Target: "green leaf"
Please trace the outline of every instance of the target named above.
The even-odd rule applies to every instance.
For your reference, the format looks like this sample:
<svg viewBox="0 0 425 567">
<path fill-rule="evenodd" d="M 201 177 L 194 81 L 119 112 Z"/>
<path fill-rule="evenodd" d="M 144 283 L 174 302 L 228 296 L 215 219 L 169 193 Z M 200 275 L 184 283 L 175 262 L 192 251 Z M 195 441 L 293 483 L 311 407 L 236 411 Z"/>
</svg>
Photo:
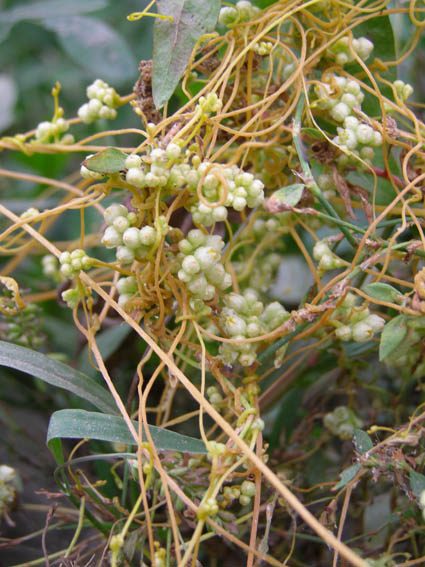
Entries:
<svg viewBox="0 0 425 567">
<path fill-rule="evenodd" d="M 58 445 L 52 441 L 62 438 L 86 438 L 128 445 L 135 445 L 135 442 L 123 418 L 117 416 L 107 415 L 96 412 L 90 412 L 83 410 L 65 409 L 54 412 L 50 419 L 47 435 L 47 445 L 57 452 Z M 186 453 L 207 453 L 206 448 L 202 440 L 183 435 L 158 427 L 149 425 L 149 429 L 157 450 L 168 450 Z M 137 430 L 138 422 L 132 422 Z"/>
<path fill-rule="evenodd" d="M 214 30 L 218 17 L 220 6 L 220 0 L 158 0 L 157 7 L 160 14 L 172 17 L 172 21 L 156 19 L 154 26 L 153 64 L 152 79 L 153 98 L 156 108 L 162 108 L 172 95 L 189 62 L 193 49 L 201 36 Z"/>
<path fill-rule="evenodd" d="M 353 439 L 356 449 L 358 453 L 363 454 L 367 452 L 373 448 L 373 443 L 371 439 L 367 433 L 360 429 L 354 429 Z"/>
<path fill-rule="evenodd" d="M 15 345 L 4 341 L 0 341 L 0 365 L 19 370 L 38 378 L 51 385 L 67 390 L 88 401 L 105 413 L 117 414 L 117 409 L 114 400 L 110 393 L 104 388 L 95 382 L 89 377 L 74 369 L 45 355 L 27 348 Z"/>
<path fill-rule="evenodd" d="M 30 20 L 37 20 L 46 18 L 67 17 L 95 11 L 101 9 L 107 4 L 107 0 L 72 0 L 72 2 L 68 0 L 43 0 L 43 1 L 27 3 L 19 5 L 14 8 L 4 12 L 0 16 L 0 42 L 6 39 L 13 25 L 21 21 Z"/>
<path fill-rule="evenodd" d="M 125 161 L 128 155 L 116 148 L 110 147 L 102 151 L 83 161 L 82 164 L 88 169 L 95 172 L 105 174 L 112 174 L 117 173 L 125 167 Z"/>
<path fill-rule="evenodd" d="M 63 48 L 74 61 L 91 71 L 97 77 L 118 82 L 122 82 L 136 77 L 137 71 L 137 63 L 127 43 L 111 26 L 94 18 L 74 16 L 65 18 L 49 18 L 42 21 L 44 27 L 56 33 Z"/>
<path fill-rule="evenodd" d="M 333 489 L 333 491 L 339 490 L 343 487 L 354 478 L 361 468 L 361 465 L 358 463 L 349 467 L 343 471 L 340 475 L 340 480 L 337 484 Z"/>
<path fill-rule="evenodd" d="M 123 325 L 120 324 L 101 332 L 96 335 L 96 343 L 104 361 L 105 361 L 115 352 L 132 330 L 130 326 L 125 324 Z M 80 357 L 78 364 L 78 370 L 88 376 L 93 377 L 97 375 L 98 371 L 90 364 L 89 353 L 89 346 L 87 345 Z"/>
<path fill-rule="evenodd" d="M 401 343 L 405 337 L 407 332 L 407 328 L 405 315 L 401 314 L 385 324 L 381 336 L 379 351 L 379 360 L 382 361 L 390 355 Z"/>
<path fill-rule="evenodd" d="M 280 205 L 278 204 L 284 205 L 288 207 L 293 207 L 297 205 L 301 198 L 305 187 L 305 185 L 300 183 L 296 183 L 279 189 L 272 194 L 268 202 L 273 202 L 273 204 Z"/>
<path fill-rule="evenodd" d="M 380 301 L 391 302 L 395 302 L 401 295 L 399 291 L 391 285 L 379 282 L 375 282 L 365 286 L 365 292 L 371 297 Z"/>
<path fill-rule="evenodd" d="M 409 475 L 410 483 L 410 487 L 415 496 L 418 500 L 425 489 L 425 475 L 418 473 L 411 469 Z"/>
</svg>

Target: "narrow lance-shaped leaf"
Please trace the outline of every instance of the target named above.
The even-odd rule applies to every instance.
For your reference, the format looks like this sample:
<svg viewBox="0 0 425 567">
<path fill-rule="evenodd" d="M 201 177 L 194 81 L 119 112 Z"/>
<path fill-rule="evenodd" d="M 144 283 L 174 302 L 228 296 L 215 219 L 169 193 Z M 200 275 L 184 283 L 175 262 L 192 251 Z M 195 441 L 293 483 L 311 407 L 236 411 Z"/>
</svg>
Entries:
<svg viewBox="0 0 425 567">
<path fill-rule="evenodd" d="M 159 110 L 166 103 L 173 93 L 189 62 L 193 49 L 201 36 L 214 30 L 218 17 L 220 6 L 220 0 L 158 0 L 157 5 L 159 13 L 173 19 L 157 19 L 154 26 L 153 68 L 152 77 L 153 98 L 155 105 Z"/>
<path fill-rule="evenodd" d="M 116 416 L 82 410 L 65 409 L 57 411 L 51 416 L 47 436 L 47 443 L 50 447 L 54 441 L 61 438 L 86 438 L 128 445 L 135 445 L 135 442 L 123 418 Z M 157 450 L 168 450 L 186 453 L 206 453 L 206 448 L 202 440 L 183 435 L 158 427 L 149 425 L 149 429 Z M 138 422 L 133 422 L 137 431 Z"/>
<path fill-rule="evenodd" d="M 114 400 L 109 392 L 89 377 L 74 369 L 45 355 L 24 347 L 18 346 L 4 341 L 0 341 L 0 365 L 19 370 L 38 378 L 51 385 L 67 390 L 88 401 L 105 413 L 110 413 L 114 414 L 118 413 Z"/>
</svg>

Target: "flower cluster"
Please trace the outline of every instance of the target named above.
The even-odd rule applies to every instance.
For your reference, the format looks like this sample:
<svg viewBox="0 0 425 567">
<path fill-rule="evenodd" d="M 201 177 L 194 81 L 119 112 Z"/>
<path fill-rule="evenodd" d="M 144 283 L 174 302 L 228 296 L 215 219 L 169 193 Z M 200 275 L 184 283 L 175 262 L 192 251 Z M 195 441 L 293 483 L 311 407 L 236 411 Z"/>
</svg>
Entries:
<svg viewBox="0 0 425 567">
<path fill-rule="evenodd" d="M 62 117 L 59 117 L 52 122 L 46 121 L 39 123 L 35 131 L 35 140 L 42 143 L 48 143 L 54 140 L 63 144 L 73 144 L 75 140 L 71 134 L 62 135 L 69 129 L 69 122 Z"/>
<path fill-rule="evenodd" d="M 251 504 L 252 499 L 256 493 L 256 487 L 254 482 L 248 480 L 244 480 L 241 485 L 225 486 L 222 494 L 219 499 L 220 507 L 225 508 L 232 505 L 233 501 L 238 500 L 242 506 L 247 506 Z"/>
<path fill-rule="evenodd" d="M 401 80 L 396 80 L 393 84 L 394 87 L 397 95 L 403 102 L 407 100 L 413 93 L 413 87 L 409 84 Z"/>
<path fill-rule="evenodd" d="M 196 189 L 201 182 L 201 195 L 208 204 L 200 200 L 190 208 L 194 223 L 208 227 L 218 221 L 224 221 L 227 217 L 227 207 L 231 207 L 237 211 L 241 211 L 247 207 L 253 208 L 261 204 L 264 199 L 264 184 L 250 173 L 245 172 L 235 165 L 231 167 L 225 167 L 211 164 L 207 162 L 202 162 L 197 169 L 193 170 L 193 178 L 192 183 Z M 222 201 L 223 205 L 215 206 L 214 204 Z"/>
<path fill-rule="evenodd" d="M 354 54 L 350 51 L 349 39 L 346 35 L 334 43 L 331 47 L 327 49 L 326 54 L 329 58 L 333 59 L 338 64 L 342 66 L 355 60 Z M 364 61 L 368 59 L 374 47 L 373 43 L 365 37 L 352 38 L 352 50 Z"/>
<path fill-rule="evenodd" d="M 385 320 L 377 314 L 371 314 L 368 308 L 360 307 L 356 307 L 357 298 L 353 293 L 348 293 L 341 304 L 330 317 L 330 322 L 336 326 L 335 334 L 341 341 L 348 341 L 352 340 L 359 343 L 365 342 L 369 340 L 384 327 Z"/>
<path fill-rule="evenodd" d="M 314 246 L 313 251 L 313 255 L 314 259 L 318 261 L 318 267 L 320 272 L 324 272 L 330 270 L 336 269 L 344 266 L 345 262 L 341 259 L 334 253 L 331 250 L 329 244 L 326 240 L 317 241 Z"/>
<path fill-rule="evenodd" d="M 41 332 L 41 326 L 40 322 L 41 308 L 37 305 L 33 303 L 28 303 L 24 308 L 10 314 L 3 310 L 0 316 L 1 323 L 0 330 L 0 339 L 26 347 L 37 348 L 42 344 L 45 338 Z M 14 302 L 10 298 L 10 307 L 14 307 Z M 9 306 L 7 299 L 5 305 Z M 2 300 L 6 299 L 2 297 Z"/>
<path fill-rule="evenodd" d="M 62 275 L 59 269 L 59 265 L 58 260 L 53 254 L 48 254 L 43 256 L 41 261 L 43 274 L 47 277 L 58 283 L 62 280 Z"/>
<path fill-rule="evenodd" d="M 248 0 L 239 0 L 234 7 L 230 6 L 222 7 L 219 14 L 219 23 L 227 27 L 232 27 L 239 23 L 247 22 L 254 18 L 259 11 L 259 9 L 251 4 Z"/>
<path fill-rule="evenodd" d="M 361 419 L 355 414 L 353 410 L 345 406 L 339 406 L 331 412 L 326 414 L 323 420 L 326 427 L 333 433 L 343 439 L 351 439 L 355 429 L 360 428 L 363 426 Z"/>
<path fill-rule="evenodd" d="M 207 394 L 209 402 L 217 409 L 218 408 L 216 407 L 221 405 L 223 401 L 223 398 L 218 389 L 216 386 L 209 386 L 207 390 Z"/>
<path fill-rule="evenodd" d="M 227 206 L 241 212 L 246 207 L 254 208 L 264 201 L 264 184 L 250 173 L 245 172 L 235 165 L 229 168 L 219 164 L 214 165 L 206 161 L 201 161 L 197 155 L 192 155 L 189 150 L 183 154 L 179 145 L 171 141 L 165 149 L 155 148 L 148 152 L 142 157 L 135 154 L 129 155 L 125 162 L 126 172 L 126 181 L 131 185 L 137 188 L 160 188 L 171 193 L 175 193 L 186 187 L 195 197 L 200 190 L 201 200 L 196 199 L 196 203 L 191 206 L 190 211 L 196 224 L 208 227 L 217 222 L 224 221 L 228 215 Z M 207 97 L 204 107 L 211 110 Z M 82 176 L 92 176 L 91 172 L 87 173 L 83 171 Z"/>
<path fill-rule="evenodd" d="M 86 91 L 89 102 L 82 105 L 78 110 L 78 115 L 84 123 L 89 124 L 98 119 L 115 119 L 117 115 L 116 109 L 120 104 L 120 96 L 116 93 L 115 89 L 111 87 L 105 82 L 100 79 L 96 79 L 92 84 L 88 86 Z"/>
<path fill-rule="evenodd" d="M 216 288 L 222 292 L 232 285 L 232 280 L 230 274 L 226 272 L 221 262 L 221 251 L 224 247 L 224 243 L 221 237 L 217 235 L 206 235 L 201 230 L 193 229 L 188 234 L 186 238 L 181 240 L 178 245 L 180 252 L 178 256 L 178 260 L 180 268 L 178 271 L 178 278 L 185 283 L 192 297 L 190 304 L 192 310 L 196 313 L 203 312 L 205 307 L 203 302 L 212 300 L 216 292 Z"/>
<path fill-rule="evenodd" d="M 60 268 L 60 273 L 65 277 L 71 279 L 77 276 L 81 270 L 85 270 L 91 268 L 93 264 L 93 259 L 88 256 L 84 250 L 80 249 L 76 249 L 71 252 L 66 251 L 61 254 L 59 258 Z"/>
<path fill-rule="evenodd" d="M 172 173 L 176 171 L 172 166 L 180 156 L 181 152 L 180 146 L 171 142 L 165 150 L 158 148 L 153 149 L 144 156 L 143 162 L 141 157 L 135 154 L 128 156 L 125 162 L 125 167 L 127 168 L 126 181 L 131 185 L 138 188 L 142 188 L 146 187 L 153 188 L 165 188 L 172 189 L 177 187 L 181 187 L 184 183 L 184 179 L 177 175 L 173 177 Z"/>
<path fill-rule="evenodd" d="M 241 294 L 232 292 L 224 296 L 225 307 L 221 311 L 220 321 L 223 329 L 227 335 L 233 339 L 240 340 L 257 337 L 272 331 L 281 325 L 289 318 L 289 314 L 279 302 L 272 302 L 264 308 L 263 303 L 258 300 L 258 294 L 253 290 L 248 288 Z M 243 366 L 251 366 L 256 360 L 256 354 L 257 346 L 255 342 L 244 343 L 243 342 L 235 344 L 225 343 L 220 344 L 220 354 L 223 362 L 230 365 L 238 362 Z"/>
<path fill-rule="evenodd" d="M 165 217 L 160 217 L 156 220 L 155 227 L 147 225 L 139 229 L 135 225 L 137 221 L 137 215 L 133 212 L 129 212 L 127 208 L 121 204 L 114 203 L 104 210 L 104 217 L 107 227 L 102 238 L 102 243 L 108 248 L 116 248 L 116 259 L 123 264 L 131 264 L 135 259 L 140 260 L 147 258 L 152 252 L 162 236 L 166 234 L 168 230 L 168 226 Z"/>
<path fill-rule="evenodd" d="M 4 514 L 8 514 L 16 499 L 18 490 L 21 488 L 20 484 L 21 484 L 15 469 L 7 465 L 0 465 L 0 519 Z"/>
<path fill-rule="evenodd" d="M 315 91 L 317 98 L 315 104 L 319 109 L 328 111 L 331 118 L 341 124 L 348 116 L 353 115 L 353 108 L 360 108 L 364 98 L 364 94 L 361 90 L 359 83 L 355 80 L 332 74 L 328 74 L 323 81 L 315 85 Z"/>
<path fill-rule="evenodd" d="M 279 267 L 283 260 L 283 256 L 276 251 L 261 255 L 255 261 L 253 268 L 247 281 L 248 287 L 253 289 L 259 293 L 265 293 L 269 290 L 275 279 Z M 238 265 L 239 270 L 244 269 L 244 264 Z"/>
<path fill-rule="evenodd" d="M 342 151 L 357 151 L 361 158 L 369 162 L 374 158 L 374 148 L 382 146 L 382 136 L 380 132 L 374 129 L 369 125 L 365 123 L 361 123 L 355 116 L 348 116 L 344 121 L 344 128 L 337 127 L 338 136 L 334 137 L 333 142 L 339 146 Z"/>
<path fill-rule="evenodd" d="M 258 55 L 263 56 L 270 54 L 270 53 L 273 48 L 273 42 L 268 42 L 263 41 L 256 43 L 253 47 L 253 51 L 258 54 Z"/>
<path fill-rule="evenodd" d="M 81 296 L 80 292 L 78 288 L 69 288 L 61 293 L 61 297 L 65 304 L 71 309 L 75 309 L 78 305 L 80 301 L 81 297 Z"/>
<path fill-rule="evenodd" d="M 136 278 L 133 276 L 128 276 L 130 277 L 120 278 L 116 284 L 116 288 L 119 295 L 118 300 L 118 304 L 123 308 L 125 308 L 129 301 L 137 294 L 138 290 L 138 286 Z"/>
</svg>

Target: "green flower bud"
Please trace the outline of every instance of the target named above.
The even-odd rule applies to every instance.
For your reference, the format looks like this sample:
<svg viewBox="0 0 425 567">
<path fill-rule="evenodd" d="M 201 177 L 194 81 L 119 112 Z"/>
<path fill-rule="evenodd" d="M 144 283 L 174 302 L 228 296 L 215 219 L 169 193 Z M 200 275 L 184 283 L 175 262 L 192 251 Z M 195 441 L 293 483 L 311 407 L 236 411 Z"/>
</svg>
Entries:
<svg viewBox="0 0 425 567">
<path fill-rule="evenodd" d="M 256 487 L 255 483 L 251 481 L 245 480 L 241 485 L 241 486 L 240 490 L 242 495 L 247 496 L 250 498 L 254 497 L 256 494 Z"/>
<path fill-rule="evenodd" d="M 229 27 L 233 26 L 237 21 L 238 15 L 238 11 L 233 7 L 222 7 L 220 10 L 218 20 L 220 24 Z"/>
</svg>

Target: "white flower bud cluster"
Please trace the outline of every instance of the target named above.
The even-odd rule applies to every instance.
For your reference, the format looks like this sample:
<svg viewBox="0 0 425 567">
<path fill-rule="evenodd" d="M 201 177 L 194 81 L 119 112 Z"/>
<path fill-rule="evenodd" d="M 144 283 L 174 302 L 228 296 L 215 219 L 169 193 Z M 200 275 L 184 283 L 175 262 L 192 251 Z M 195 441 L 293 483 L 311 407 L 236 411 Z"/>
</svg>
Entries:
<svg viewBox="0 0 425 567">
<path fill-rule="evenodd" d="M 196 188 L 202 176 L 204 176 L 201 191 L 205 200 L 212 203 L 220 201 L 222 195 L 225 191 L 227 195 L 223 205 L 215 207 L 198 202 L 190 208 L 194 223 L 209 227 L 216 222 L 222 221 L 227 218 L 227 207 L 231 207 L 237 211 L 241 211 L 248 207 L 253 208 L 261 204 L 264 200 L 264 184 L 250 173 L 245 172 L 235 165 L 229 168 L 216 165 L 212 166 L 207 162 L 202 162 L 194 173 L 191 187 Z"/>
<path fill-rule="evenodd" d="M 253 235 L 257 240 L 261 240 L 266 234 L 269 235 L 271 233 L 279 231 L 279 233 L 285 232 L 282 229 L 286 228 L 289 232 L 289 222 L 291 218 L 291 212 L 284 212 L 275 214 L 271 217 L 267 218 L 257 218 L 253 224 Z"/>
<path fill-rule="evenodd" d="M 138 188 L 159 188 L 178 189 L 185 184 L 185 179 L 184 175 L 190 168 L 189 164 L 184 170 L 180 170 L 181 165 L 175 162 L 181 158 L 181 149 L 179 145 L 174 143 L 169 143 L 165 150 L 158 148 L 152 149 L 143 159 L 135 153 L 128 156 L 125 162 L 125 167 L 127 168 L 126 181 L 131 185 Z"/>
<path fill-rule="evenodd" d="M 199 520 L 205 520 L 207 517 L 214 516 L 218 513 L 219 509 L 217 502 L 215 498 L 207 498 L 203 503 L 202 501 L 198 509 L 197 514 Z"/>
<path fill-rule="evenodd" d="M 160 188 L 175 193 L 185 187 L 195 194 L 202 177 L 201 191 L 205 200 L 213 204 L 219 201 L 226 192 L 227 198 L 223 205 L 217 206 L 209 206 L 202 202 L 198 202 L 190 208 L 194 222 L 199 225 L 208 226 L 226 219 L 228 213 L 226 207 L 231 207 L 238 211 L 242 211 L 247 206 L 251 208 L 256 207 L 264 201 L 264 184 L 250 173 L 245 172 L 235 165 L 229 168 L 219 164 L 212 164 L 206 161 L 201 162 L 197 155 L 192 156 L 192 163 L 187 163 L 188 153 L 184 156 L 179 145 L 171 142 L 165 149 L 155 148 L 143 158 L 135 154 L 128 156 L 125 163 L 127 169 L 126 180 L 129 184 L 137 188 Z"/>
<path fill-rule="evenodd" d="M 332 59 L 338 64 L 342 66 L 355 60 L 355 58 L 349 47 L 349 38 L 345 36 L 336 41 L 326 52 L 327 56 Z M 373 43 L 365 37 L 361 37 L 352 39 L 352 47 L 355 53 L 364 61 L 369 57 L 374 47 Z"/>
<path fill-rule="evenodd" d="M 378 315 L 370 313 L 369 308 L 356 307 L 357 298 L 353 293 L 348 293 L 339 307 L 333 313 L 330 320 L 334 320 L 337 327 L 335 334 L 341 341 L 348 341 L 352 340 L 355 342 L 362 343 L 372 339 L 374 335 L 380 332 L 383 328 L 385 324 L 385 320 Z"/>
<path fill-rule="evenodd" d="M 344 261 L 331 251 L 328 243 L 326 240 L 327 239 L 316 242 L 314 246 L 313 251 L 313 256 L 315 260 L 319 262 L 318 265 L 319 271 L 322 272 L 339 268 L 345 265 Z"/>
<path fill-rule="evenodd" d="M 414 91 L 413 87 L 409 84 L 401 80 L 396 80 L 393 84 L 394 87 L 397 95 L 403 102 L 407 100 L 413 93 Z"/>
<path fill-rule="evenodd" d="M 224 296 L 224 302 L 226 306 L 222 309 L 220 317 L 221 325 L 227 336 L 240 340 L 256 337 L 268 333 L 281 325 L 291 316 L 279 302 L 272 302 L 264 308 L 263 302 L 259 301 L 257 292 L 248 288 L 241 294 L 232 292 Z M 251 366 L 256 360 L 256 352 L 258 345 L 252 342 L 235 344 L 225 343 L 220 344 L 220 354 L 223 362 L 230 365 L 238 362 L 243 366 Z"/>
<path fill-rule="evenodd" d="M 239 503 L 243 506 L 247 506 L 251 504 L 251 499 L 255 496 L 256 492 L 256 486 L 254 482 L 246 480 L 244 480 L 240 487 L 240 492 Z"/>
<path fill-rule="evenodd" d="M 337 122 L 342 123 L 349 116 L 353 115 L 353 108 L 360 108 L 364 98 L 364 94 L 361 90 L 359 83 L 355 80 L 332 74 L 326 76 L 326 80 L 315 85 L 315 91 L 317 98 L 316 105 L 319 109 L 328 110 L 331 118 Z"/>
<path fill-rule="evenodd" d="M 0 465 L 0 517 L 7 513 L 12 506 L 16 498 L 20 483 L 16 470 L 7 465 Z"/>
<path fill-rule="evenodd" d="M 209 93 L 206 97 L 202 96 L 199 99 L 197 107 L 205 114 L 215 113 L 219 111 L 222 106 L 222 102 L 220 98 L 214 93 Z"/>
<path fill-rule="evenodd" d="M 16 470 L 11 467 L 7 465 L 0 465 L 0 483 L 8 483 L 13 482 L 16 478 Z"/>
<path fill-rule="evenodd" d="M 253 51 L 259 55 L 261 56 L 265 56 L 269 54 L 273 48 L 273 42 L 268 42 L 263 41 L 256 43 L 253 47 Z"/>
<path fill-rule="evenodd" d="M 260 293 L 265 293 L 269 290 L 273 283 L 278 269 L 283 260 L 283 256 L 277 252 L 272 252 L 259 257 L 258 256 L 255 262 L 251 273 L 247 282 L 249 288 L 251 288 Z M 240 263 L 240 269 L 244 269 L 244 263 Z"/>
<path fill-rule="evenodd" d="M 66 251 L 61 254 L 59 258 L 60 268 L 60 273 L 65 277 L 71 279 L 77 276 L 80 272 L 82 270 L 90 269 L 93 264 L 93 259 L 88 256 L 84 250 L 80 249 L 76 249 L 71 252 Z"/>
<path fill-rule="evenodd" d="M 102 238 L 102 243 L 108 248 L 117 248 L 116 259 L 124 265 L 130 264 L 135 260 L 141 260 L 147 257 L 151 252 L 158 239 L 166 234 L 168 230 L 168 226 L 165 217 L 159 217 L 157 220 L 157 227 L 146 225 L 139 229 L 135 225 L 137 221 L 137 215 L 133 212 L 129 212 L 127 208 L 121 204 L 114 203 L 104 210 L 104 217 L 107 227 Z"/>
<path fill-rule="evenodd" d="M 190 304 L 192 310 L 199 314 L 204 306 L 202 302 L 212 300 L 216 293 L 216 289 L 223 291 L 232 285 L 232 280 L 230 274 L 226 272 L 221 262 L 221 251 L 224 247 L 224 243 L 221 237 L 217 235 L 206 235 L 201 231 L 197 229 L 193 229 L 188 233 L 187 237 L 179 242 L 179 247 L 180 253 L 178 257 L 180 268 L 177 275 L 179 279 L 185 283 L 192 297 Z"/>
<path fill-rule="evenodd" d="M 120 98 L 114 88 L 110 87 L 107 83 L 100 79 L 96 79 L 92 84 L 88 86 L 86 91 L 89 102 L 82 105 L 78 110 L 78 115 L 84 123 L 89 124 L 98 119 L 115 119 L 117 115 L 117 111 L 115 109 L 120 105 Z"/>
<path fill-rule="evenodd" d="M 69 122 L 62 117 L 58 117 L 54 122 L 44 121 L 39 123 L 35 131 L 35 140 L 41 143 L 48 143 L 54 140 L 66 144 L 73 144 L 75 140 L 71 134 L 62 135 L 69 129 Z"/>
<path fill-rule="evenodd" d="M 381 133 L 375 130 L 367 124 L 361 122 L 354 116 L 348 116 L 344 121 L 344 128 L 337 127 L 338 136 L 334 137 L 333 142 L 339 146 L 341 150 L 350 151 L 358 150 L 357 151 L 361 158 L 369 162 L 374 158 L 374 148 L 382 146 L 382 137 Z"/>
<path fill-rule="evenodd" d="M 70 309 L 73 309 L 77 307 L 81 298 L 79 290 L 75 288 L 71 288 L 66 290 L 61 294 L 62 299 Z"/>
<path fill-rule="evenodd" d="M 222 7 L 219 14 L 219 23 L 227 27 L 232 27 L 239 23 L 246 22 L 252 19 L 259 11 L 259 9 L 251 4 L 248 0 L 239 0 L 234 7 L 230 6 Z"/>
<path fill-rule="evenodd" d="M 352 439 L 355 428 L 361 428 L 363 424 L 362 420 L 355 414 L 353 410 L 345 406 L 339 406 L 331 412 L 325 415 L 323 421 L 325 426 L 333 433 L 343 439 Z"/>
<path fill-rule="evenodd" d="M 220 406 L 223 400 L 223 398 L 218 389 L 216 386 L 210 386 L 207 390 L 207 395 L 210 403 L 215 407 Z"/>
<path fill-rule="evenodd" d="M 43 274 L 47 277 L 50 278 L 56 282 L 60 282 L 62 280 L 62 276 L 59 268 L 59 264 L 58 260 L 55 255 L 50 254 L 46 254 L 48 255 L 43 256 L 41 261 Z"/>
<path fill-rule="evenodd" d="M 152 564 L 152 567 L 166 567 L 167 562 L 166 559 L 167 553 L 165 548 L 161 547 L 157 547 L 155 551 L 154 558 L 154 560 Z"/>
<path fill-rule="evenodd" d="M 128 277 L 120 278 L 117 282 L 116 286 L 119 297 L 118 298 L 118 304 L 124 309 L 125 309 L 129 301 L 137 294 L 138 290 L 138 286 L 136 278 L 133 275 Z"/>
</svg>

